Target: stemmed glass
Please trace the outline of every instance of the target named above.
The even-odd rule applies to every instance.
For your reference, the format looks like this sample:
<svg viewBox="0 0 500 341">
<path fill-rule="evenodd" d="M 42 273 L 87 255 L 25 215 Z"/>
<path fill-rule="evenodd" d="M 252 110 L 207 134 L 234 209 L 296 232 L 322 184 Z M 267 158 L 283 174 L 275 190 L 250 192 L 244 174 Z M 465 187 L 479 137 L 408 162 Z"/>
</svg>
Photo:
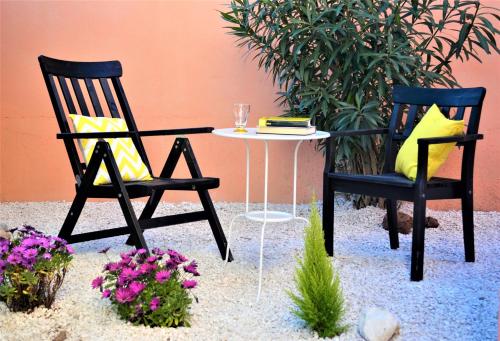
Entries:
<svg viewBox="0 0 500 341">
<path fill-rule="evenodd" d="M 250 110 L 250 105 L 248 104 L 243 104 L 239 103 L 234 105 L 233 111 L 236 129 L 234 131 L 234 132 L 241 133 L 246 133 L 247 131 L 245 128 L 246 126 Z"/>
</svg>

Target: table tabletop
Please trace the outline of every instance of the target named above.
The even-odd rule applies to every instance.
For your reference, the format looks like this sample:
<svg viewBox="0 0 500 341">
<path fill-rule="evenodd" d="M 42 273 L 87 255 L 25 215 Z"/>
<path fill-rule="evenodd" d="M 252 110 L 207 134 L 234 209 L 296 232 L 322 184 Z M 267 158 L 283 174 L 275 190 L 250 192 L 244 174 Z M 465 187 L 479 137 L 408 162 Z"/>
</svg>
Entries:
<svg viewBox="0 0 500 341">
<path fill-rule="evenodd" d="M 257 133 L 255 128 L 245 128 L 249 132 L 244 133 L 234 132 L 234 128 L 224 128 L 220 129 L 214 129 L 211 133 L 218 136 L 241 139 L 266 140 L 275 140 L 290 141 L 311 140 L 324 139 L 329 137 L 331 135 L 327 132 L 321 131 L 316 131 L 316 133 L 308 135 L 296 135 L 274 134 L 265 134 Z"/>
</svg>

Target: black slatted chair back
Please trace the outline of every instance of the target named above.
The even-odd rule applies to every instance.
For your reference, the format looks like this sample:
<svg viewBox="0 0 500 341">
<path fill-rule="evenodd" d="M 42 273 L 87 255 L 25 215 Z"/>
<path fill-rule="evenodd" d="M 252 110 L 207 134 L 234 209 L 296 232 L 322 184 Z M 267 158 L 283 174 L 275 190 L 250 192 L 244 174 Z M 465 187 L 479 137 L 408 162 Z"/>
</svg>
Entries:
<svg viewBox="0 0 500 341">
<path fill-rule="evenodd" d="M 393 92 L 393 97 L 394 105 L 389 124 L 385 153 L 385 161 L 384 172 L 394 172 L 395 161 L 398 150 L 403 141 L 409 136 L 423 114 L 434 104 L 438 106 L 443 114 L 448 118 L 458 120 L 464 119 L 467 127 L 466 134 L 477 134 L 479 126 L 482 104 L 486 93 L 486 89 L 481 87 L 475 88 L 451 89 L 439 89 L 406 87 L 402 86 L 395 86 Z"/>
<path fill-rule="evenodd" d="M 61 133 L 70 133 L 71 131 L 68 119 L 68 114 L 77 114 L 87 116 L 122 118 L 126 121 L 129 130 L 134 132 L 138 130 L 120 80 L 122 73 L 122 68 L 119 61 L 98 62 L 74 62 L 55 59 L 44 56 L 38 58 Z M 64 140 L 74 175 L 77 179 L 82 177 L 85 169 L 85 163 L 80 158 L 74 140 Z M 143 161 L 152 175 L 152 170 L 140 137 L 137 133 L 132 139 Z M 106 104 L 105 109 L 101 104 L 102 99 Z"/>
</svg>

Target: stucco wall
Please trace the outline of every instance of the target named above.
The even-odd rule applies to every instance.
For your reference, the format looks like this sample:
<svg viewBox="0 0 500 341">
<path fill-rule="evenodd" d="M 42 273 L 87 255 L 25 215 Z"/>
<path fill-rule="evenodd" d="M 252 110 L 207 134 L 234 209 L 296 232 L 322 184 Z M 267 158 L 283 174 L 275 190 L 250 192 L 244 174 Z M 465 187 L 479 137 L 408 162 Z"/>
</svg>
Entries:
<svg viewBox="0 0 500 341">
<path fill-rule="evenodd" d="M 275 102 L 275 91 L 270 78 L 236 45 L 233 37 L 227 35 L 217 11 L 225 1 L 184 0 L 156 2 L 1 2 L 0 163 L 0 201 L 71 200 L 74 194 L 72 174 L 62 142 L 54 138 L 58 128 L 36 59 L 39 54 L 70 60 L 101 60 L 120 59 L 124 68 L 123 82 L 139 128 L 145 129 L 204 126 L 226 127 L 232 125 L 232 104 L 238 102 L 252 103 L 249 125 L 256 125 L 258 116 L 281 113 Z M 476 208 L 482 210 L 500 210 L 500 172 L 496 169 L 500 163 L 497 138 L 500 127 L 496 90 L 500 76 L 498 56 L 486 56 L 483 64 L 472 62 L 455 66 L 457 77 L 464 86 L 485 86 L 488 90 L 480 129 L 487 137 L 478 146 L 475 182 Z M 244 146 L 242 142 L 205 135 L 191 138 L 204 174 L 221 177 L 221 187 L 213 192 L 215 200 L 244 201 Z M 271 143 L 270 200 L 274 202 L 289 202 L 291 198 L 292 161 L 293 145 L 289 143 Z M 314 150 L 314 144 L 303 144 L 300 154 L 299 201 L 309 201 L 312 190 L 321 195 L 322 155 Z M 262 201 L 263 157 L 263 144 L 252 142 L 252 201 Z M 152 137 L 145 141 L 154 168 L 158 174 L 174 138 Z M 454 155 L 440 174 L 458 174 L 460 168 L 458 155 Z M 195 196 L 187 193 L 169 193 L 167 200 L 196 200 Z M 444 208 L 457 207 L 458 202 L 447 201 L 434 206 Z M 176 175 L 187 175 L 184 166 Z"/>
</svg>

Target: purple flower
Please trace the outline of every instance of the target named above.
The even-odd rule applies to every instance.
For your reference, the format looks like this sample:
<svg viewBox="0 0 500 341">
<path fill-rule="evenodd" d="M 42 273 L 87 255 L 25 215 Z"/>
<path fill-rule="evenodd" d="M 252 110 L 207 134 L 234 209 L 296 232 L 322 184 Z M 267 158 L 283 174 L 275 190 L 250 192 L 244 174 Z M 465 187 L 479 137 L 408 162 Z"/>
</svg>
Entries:
<svg viewBox="0 0 500 341">
<path fill-rule="evenodd" d="M 7 267 L 7 262 L 4 260 L 0 259 L 0 272 L 6 271 L 5 270 Z"/>
<path fill-rule="evenodd" d="M 179 264 L 187 261 L 188 259 L 181 254 L 176 251 L 169 249 L 167 252 L 170 257 Z"/>
<path fill-rule="evenodd" d="M 184 280 L 182 283 L 182 287 L 188 289 L 190 289 L 196 287 L 197 283 L 195 280 Z"/>
<path fill-rule="evenodd" d="M 1 238 L 0 239 L 0 255 L 2 255 L 8 252 L 10 243 L 9 240 Z"/>
<path fill-rule="evenodd" d="M 165 263 L 167 268 L 171 270 L 176 270 L 178 266 L 178 263 L 175 261 L 171 259 L 168 259 Z"/>
<path fill-rule="evenodd" d="M 131 283 L 130 283 L 128 287 L 133 293 L 135 295 L 137 295 L 141 293 L 144 289 L 146 285 L 145 284 L 140 282 L 135 281 Z"/>
<path fill-rule="evenodd" d="M 162 251 L 161 249 L 156 247 L 157 248 L 153 248 L 152 253 L 157 256 L 160 257 L 161 257 L 167 252 Z"/>
<path fill-rule="evenodd" d="M 171 276 L 171 272 L 166 270 L 161 270 L 163 271 L 158 271 L 155 276 L 156 281 L 160 282 L 158 283 L 163 283 L 168 280 Z"/>
<path fill-rule="evenodd" d="M 93 289 L 100 288 L 102 286 L 103 282 L 103 278 L 104 277 L 100 276 L 92 280 L 92 281 L 91 285 Z"/>
<path fill-rule="evenodd" d="M 155 256 L 149 256 L 146 260 L 146 262 L 151 263 L 153 263 L 157 261 L 157 257 Z"/>
<path fill-rule="evenodd" d="M 193 274 L 195 276 L 200 276 L 199 272 L 197 270 L 198 265 L 197 264 L 195 260 L 192 261 L 192 262 L 185 266 L 183 268 L 185 272 Z"/>
<path fill-rule="evenodd" d="M 17 265 L 21 263 L 22 262 L 22 258 L 19 254 L 15 253 L 11 253 L 7 258 L 7 262 L 13 265 Z"/>
<path fill-rule="evenodd" d="M 123 268 L 123 269 L 119 276 L 119 280 L 123 283 L 127 282 L 132 281 L 137 278 L 137 277 L 139 274 L 139 272 L 130 268 Z"/>
<path fill-rule="evenodd" d="M 102 294 L 102 298 L 106 298 L 110 297 L 111 293 L 111 290 L 107 289 L 103 291 Z"/>
<path fill-rule="evenodd" d="M 70 245 L 66 245 L 66 251 L 70 254 L 74 254 L 74 250 L 72 246 Z"/>
<path fill-rule="evenodd" d="M 16 246 L 12 249 L 12 253 L 16 253 L 17 254 L 22 255 L 26 249 L 25 247 L 21 246 Z"/>
<path fill-rule="evenodd" d="M 111 262 L 112 263 L 108 263 L 104 266 L 104 270 L 112 272 L 117 271 L 121 269 L 121 265 L 119 263 L 115 263 Z"/>
<path fill-rule="evenodd" d="M 37 256 L 38 252 L 36 249 L 30 248 L 31 249 L 26 249 L 23 253 L 23 257 L 28 260 L 35 258 Z"/>
<path fill-rule="evenodd" d="M 140 274 L 148 274 L 153 271 L 156 270 L 157 266 L 158 265 L 154 264 L 144 263 L 143 265 L 142 263 L 139 269 Z"/>
<path fill-rule="evenodd" d="M 52 257 L 53 256 L 49 253 L 44 253 L 42 256 L 42 258 L 46 260 L 50 260 Z"/>
<path fill-rule="evenodd" d="M 150 307 L 151 311 L 154 311 L 158 309 L 160 304 L 160 298 L 158 297 L 154 297 L 150 302 Z"/>
<path fill-rule="evenodd" d="M 40 245 L 39 244 L 39 242 L 36 238 L 32 237 L 30 237 L 23 240 L 22 239 L 21 245 L 22 247 L 29 248 Z"/>
<path fill-rule="evenodd" d="M 141 248 L 137 250 L 137 254 L 139 255 L 143 255 L 147 254 L 147 250 L 143 248 Z"/>
<path fill-rule="evenodd" d="M 136 297 L 132 291 L 128 288 L 117 288 L 115 293 L 116 299 L 119 303 L 125 303 L 132 302 L 135 298 Z"/>
</svg>

